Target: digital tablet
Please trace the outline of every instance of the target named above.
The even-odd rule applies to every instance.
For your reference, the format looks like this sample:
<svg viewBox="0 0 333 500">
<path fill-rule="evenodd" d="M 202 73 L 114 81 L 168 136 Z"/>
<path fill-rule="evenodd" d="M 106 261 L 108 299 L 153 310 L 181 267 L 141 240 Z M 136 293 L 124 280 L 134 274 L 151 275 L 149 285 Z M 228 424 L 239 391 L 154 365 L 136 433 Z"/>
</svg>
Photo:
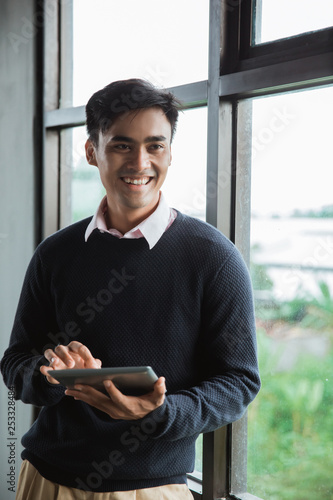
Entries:
<svg viewBox="0 0 333 500">
<path fill-rule="evenodd" d="M 153 369 L 149 366 L 142 366 L 138 367 L 122 367 L 108 368 L 86 369 L 74 369 L 54 370 L 49 374 L 63 385 L 70 388 L 77 384 L 83 384 L 92 386 L 97 389 L 106 392 L 102 381 L 111 379 L 118 389 L 126 395 L 141 395 L 152 391 L 154 384 L 158 378 Z"/>
</svg>

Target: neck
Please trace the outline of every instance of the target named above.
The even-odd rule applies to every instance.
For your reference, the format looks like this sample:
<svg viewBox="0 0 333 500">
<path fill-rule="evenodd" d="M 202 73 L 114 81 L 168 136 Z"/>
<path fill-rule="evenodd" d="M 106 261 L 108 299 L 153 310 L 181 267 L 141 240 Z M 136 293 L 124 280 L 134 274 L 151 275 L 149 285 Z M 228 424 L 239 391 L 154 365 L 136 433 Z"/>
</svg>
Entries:
<svg viewBox="0 0 333 500">
<path fill-rule="evenodd" d="M 110 206 L 107 199 L 107 210 L 105 215 L 107 227 L 115 229 L 124 234 L 129 231 L 135 227 L 148 217 L 155 211 L 157 207 L 159 202 L 159 197 L 157 201 L 151 208 L 145 207 L 139 208 L 134 210 L 126 207 L 118 208 Z"/>
</svg>

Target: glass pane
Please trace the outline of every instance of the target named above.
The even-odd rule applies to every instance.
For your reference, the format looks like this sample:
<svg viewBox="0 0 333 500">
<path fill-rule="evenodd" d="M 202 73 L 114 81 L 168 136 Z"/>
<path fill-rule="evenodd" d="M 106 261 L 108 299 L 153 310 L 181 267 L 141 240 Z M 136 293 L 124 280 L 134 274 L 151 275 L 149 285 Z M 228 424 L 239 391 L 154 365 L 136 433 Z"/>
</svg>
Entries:
<svg viewBox="0 0 333 500">
<path fill-rule="evenodd" d="M 147 0 L 143 3 L 136 0 L 95 0 L 92 5 L 91 0 L 73 0 L 73 106 L 84 104 L 93 92 L 115 80 L 135 77 L 144 78 L 159 86 L 168 87 L 208 79 L 208 39 L 209 17 L 209 0 L 197 0 L 193 3 L 186 0 Z"/>
<path fill-rule="evenodd" d="M 206 216 L 206 168 L 207 146 L 207 107 L 188 110 L 180 114 L 175 137 L 172 146 L 172 163 L 169 169 L 168 175 L 163 188 L 165 194 L 170 205 L 184 213 L 204 220 Z"/>
<path fill-rule="evenodd" d="M 170 205 L 186 214 L 205 219 L 206 177 L 207 125 L 207 108 L 199 108 L 186 111 L 180 114 L 177 131 L 172 144 L 172 163 L 169 169 L 168 176 L 162 189 L 165 196 Z M 87 138 L 85 127 L 77 127 L 70 129 L 63 130 L 61 134 L 62 153 L 61 172 L 61 225 L 64 226 L 88 216 L 93 215 L 105 193 L 99 177 L 99 173 L 97 168 L 88 164 L 85 157 L 85 150 L 84 146 Z M 195 144 L 196 148 L 190 147 L 189 144 Z"/>
<path fill-rule="evenodd" d="M 273 500 L 311 500 L 315 498 L 333 499 L 333 457 L 332 453 L 333 427 L 333 203 L 332 135 L 331 118 L 333 110 L 333 87 L 254 100 L 253 106 L 251 254 L 251 270 L 254 287 L 262 390 L 249 409 L 248 462 L 248 491 L 258 497 Z"/>
<path fill-rule="evenodd" d="M 92 166 L 87 163 L 85 155 L 85 143 L 87 139 L 85 126 L 72 129 L 72 137 L 73 141 L 72 150 L 73 154 L 72 159 L 72 172 L 70 196 L 71 196 L 71 222 L 75 222 L 79 220 L 94 214 L 101 200 L 105 194 L 105 190 L 100 180 L 99 172 L 97 167 Z"/>
<path fill-rule="evenodd" d="M 203 464 L 203 436 L 201 433 L 196 442 L 196 451 L 195 468 L 195 472 L 197 476 L 197 478 L 202 480 Z"/>
<path fill-rule="evenodd" d="M 254 43 L 263 43 L 283 38 L 294 36 L 302 33 L 309 32 L 333 26 L 333 4 L 332 0 L 295 0 L 256 0 L 255 17 L 255 38 Z"/>
</svg>

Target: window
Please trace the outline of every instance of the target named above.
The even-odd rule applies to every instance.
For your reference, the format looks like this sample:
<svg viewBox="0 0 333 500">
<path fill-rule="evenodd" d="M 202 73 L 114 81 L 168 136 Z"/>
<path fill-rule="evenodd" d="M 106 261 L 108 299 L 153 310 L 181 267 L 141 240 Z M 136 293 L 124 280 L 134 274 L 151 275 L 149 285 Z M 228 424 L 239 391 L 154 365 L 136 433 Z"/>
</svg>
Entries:
<svg viewBox="0 0 333 500">
<path fill-rule="evenodd" d="M 253 100 L 252 138 L 251 269 L 255 295 L 260 364 L 263 389 L 249 411 L 248 491 L 263 498 L 284 500 L 315 497 L 328 499 L 332 490 L 332 460 L 330 444 L 332 440 L 331 411 L 333 392 L 331 383 L 333 347 L 333 246 L 333 203 L 331 191 L 333 176 L 331 162 L 329 117 L 333 110 L 333 87 Z"/>
<path fill-rule="evenodd" d="M 177 131 L 173 141 L 172 148 L 173 160 L 168 173 L 163 189 L 170 205 L 184 213 L 205 220 L 206 216 L 206 168 L 207 146 L 207 108 L 203 107 L 187 110 L 180 114 Z M 196 148 L 187 147 L 188 145 L 196 143 Z"/>
<path fill-rule="evenodd" d="M 329 27 L 333 25 L 333 3 L 329 0 L 317 0 L 315 3 L 310 0 L 282 0 L 278 1 L 272 0 L 256 0 L 255 7 L 255 17 L 254 21 L 255 27 L 255 31 L 254 44 L 263 43 L 325 28 Z"/>
<path fill-rule="evenodd" d="M 62 199 L 61 210 L 61 225 L 64 226 L 90 216 L 95 212 L 101 200 L 105 194 L 104 188 L 100 181 L 99 172 L 97 168 L 88 164 L 85 155 L 85 144 L 87 136 L 85 127 L 81 126 L 73 128 L 65 129 L 61 132 L 62 149 L 65 149 L 65 143 L 68 150 L 68 158 L 64 165 L 61 186 Z"/>
<path fill-rule="evenodd" d="M 208 30 L 209 0 L 198 0 L 191 5 L 185 0 L 145 0 L 144 4 L 135 0 L 96 0 L 92 9 L 90 0 L 73 0 L 73 106 L 84 104 L 96 90 L 115 80 L 137 77 L 147 79 L 160 86 L 167 87 L 208 79 Z"/>
<path fill-rule="evenodd" d="M 45 8 L 45 117 L 43 237 L 79 218 L 92 214 L 103 195 L 96 170 L 86 164 L 83 154 L 85 135 L 83 106 L 92 92 L 113 80 L 132 76 L 145 77 L 162 86 L 170 88 L 186 104 L 173 145 L 174 160 L 164 190 L 170 204 L 183 211 L 204 219 L 221 229 L 240 249 L 252 273 L 256 299 L 259 351 L 263 383 L 261 392 L 244 417 L 231 425 L 200 437 L 197 443 L 196 471 L 188 477 L 195 500 L 305 499 L 332 494 L 331 463 L 328 445 L 332 440 L 332 431 L 325 418 L 331 417 L 332 393 L 329 383 L 332 373 L 332 212 L 330 193 L 332 174 L 330 155 L 330 123 L 332 95 L 333 25 L 331 2 L 322 0 L 314 6 L 306 1 L 281 3 L 266 0 L 146 1 L 147 9 L 135 9 L 143 3 L 127 0 L 123 2 L 109 1 L 59 1 L 59 12 Z M 183 156 L 184 144 L 195 144 L 196 148 Z M 46 8 L 52 0 L 45 0 Z"/>
</svg>

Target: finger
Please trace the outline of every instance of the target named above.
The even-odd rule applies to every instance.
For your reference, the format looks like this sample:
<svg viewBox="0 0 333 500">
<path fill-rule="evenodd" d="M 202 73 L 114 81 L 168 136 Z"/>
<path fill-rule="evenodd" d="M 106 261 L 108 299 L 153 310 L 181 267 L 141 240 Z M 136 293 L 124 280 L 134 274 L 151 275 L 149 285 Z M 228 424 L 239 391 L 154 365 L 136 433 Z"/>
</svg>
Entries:
<svg viewBox="0 0 333 500">
<path fill-rule="evenodd" d="M 66 366 L 70 368 L 74 366 L 75 364 L 75 362 L 71 356 L 70 356 L 68 347 L 67 346 L 59 345 L 54 349 L 56 356 L 57 356 L 61 359 Z"/>
<path fill-rule="evenodd" d="M 103 384 L 107 392 L 112 400 L 113 401 L 119 404 L 125 397 L 123 393 L 119 390 L 111 380 L 105 380 L 104 379 Z"/>
<path fill-rule="evenodd" d="M 145 417 L 149 413 L 163 404 L 165 396 L 165 382 L 162 378 L 151 393 L 141 396 L 128 396 L 119 391 L 112 381 L 106 379 L 103 383 L 110 398 L 109 404 L 107 408 L 107 412 L 113 419 L 134 420 Z"/>
<path fill-rule="evenodd" d="M 66 366 L 58 357 L 54 352 L 52 349 L 49 349 L 44 352 L 44 356 L 49 362 L 49 367 L 56 368 L 54 369 L 59 369 L 66 368 Z"/>
<path fill-rule="evenodd" d="M 163 395 L 167 392 L 166 387 L 165 378 L 163 377 L 161 377 L 155 382 L 154 387 L 154 391 L 156 394 Z"/>
<path fill-rule="evenodd" d="M 89 386 L 85 385 L 77 385 L 72 388 L 67 388 L 64 395 L 71 396 L 76 400 L 79 400 L 87 403 L 94 407 L 99 409 L 99 410 L 107 412 L 108 406 L 110 403 L 110 398 L 99 391 Z"/>
<path fill-rule="evenodd" d="M 66 388 L 65 393 L 66 395 L 74 397 L 74 399 L 77 399 L 77 396 L 80 396 L 81 390 L 81 388 L 77 386 L 74 387 Z"/>
<path fill-rule="evenodd" d="M 102 364 L 102 361 L 99 359 L 95 359 L 95 361 L 97 365 L 98 368 L 101 368 Z"/>
<path fill-rule="evenodd" d="M 52 383 L 53 384 L 59 384 L 59 382 L 50 375 L 50 371 L 51 373 L 53 370 L 53 368 L 48 367 L 50 366 L 42 365 L 40 368 L 40 372 L 47 378 L 48 382 Z"/>
<path fill-rule="evenodd" d="M 43 366 L 40 366 L 40 371 L 44 376 L 48 376 L 48 372 L 53 370 L 52 369 L 52 367 L 50 371 L 50 367 L 45 365 L 41 365 Z"/>
<path fill-rule="evenodd" d="M 91 395 L 96 393 L 100 395 L 102 393 L 96 389 L 88 385 L 83 384 L 81 385 L 76 384 L 72 387 L 68 387 L 65 392 L 66 393 L 71 394 L 78 395 L 78 393 L 82 394 Z"/>
<path fill-rule="evenodd" d="M 92 355 L 89 349 L 84 345 L 76 341 L 72 341 L 68 346 L 70 350 L 71 351 L 76 353 L 82 358 L 85 363 L 86 368 L 87 367 L 93 367 L 91 368 L 99 367 L 96 363 L 95 359 Z"/>
<path fill-rule="evenodd" d="M 118 403 L 110 399 L 110 397 L 95 389 L 89 386 L 83 385 L 76 385 L 74 388 L 66 390 L 65 393 L 66 395 L 74 397 L 74 399 L 82 401 L 104 412 L 114 419 L 137 419 L 138 417 L 132 413 L 128 416 L 128 412 L 123 410 L 122 406 Z M 115 385 L 111 383 L 116 391 Z M 118 391 L 120 396 L 124 396 Z"/>
<path fill-rule="evenodd" d="M 160 377 L 155 383 L 153 392 L 147 395 L 148 398 L 149 396 L 150 401 L 154 403 L 156 407 L 160 406 L 164 403 L 165 397 L 165 393 L 167 392 L 166 388 L 165 379 L 164 377 Z"/>
<path fill-rule="evenodd" d="M 48 349 L 44 351 L 44 356 L 49 362 L 49 363 L 53 362 L 56 356 L 53 350 L 52 349 Z"/>
<path fill-rule="evenodd" d="M 90 351 L 85 345 L 81 345 L 78 352 L 79 354 L 85 362 L 88 367 L 91 364 L 96 365 L 95 360 Z"/>
<path fill-rule="evenodd" d="M 77 353 L 78 353 L 79 349 L 84 345 L 80 342 L 76 341 L 71 341 L 67 346 L 69 350 L 74 352 Z"/>
</svg>

